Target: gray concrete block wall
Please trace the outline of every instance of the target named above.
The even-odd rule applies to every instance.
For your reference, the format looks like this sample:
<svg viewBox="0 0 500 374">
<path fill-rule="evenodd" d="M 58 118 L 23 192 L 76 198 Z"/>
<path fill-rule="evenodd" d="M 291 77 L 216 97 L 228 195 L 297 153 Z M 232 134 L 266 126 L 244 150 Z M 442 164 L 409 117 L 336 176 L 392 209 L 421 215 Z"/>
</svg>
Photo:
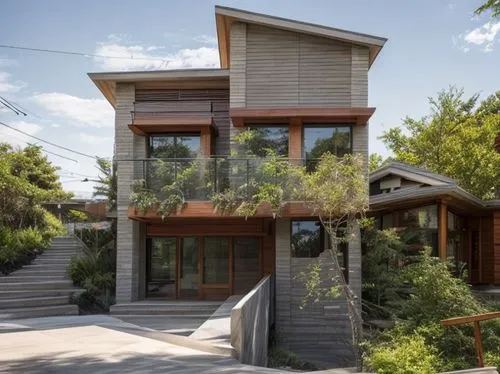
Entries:
<svg viewBox="0 0 500 374">
<path fill-rule="evenodd" d="M 268 358 L 269 325 L 270 311 L 271 281 L 270 276 L 264 278 L 231 309 L 231 345 L 235 348 L 239 361 L 245 364 L 260 366 L 267 366 Z"/>
<path fill-rule="evenodd" d="M 325 367 L 341 367 L 352 366 L 355 361 L 352 345 L 352 335 L 350 322 L 347 312 L 347 304 L 344 298 L 324 300 L 320 302 L 303 304 L 306 291 L 304 283 L 298 276 L 301 272 L 307 272 L 310 264 L 319 261 L 323 264 L 321 277 L 325 285 L 331 283 L 332 275 L 329 271 L 331 260 L 330 253 L 326 251 L 321 254 L 319 258 L 291 258 L 290 237 L 291 232 L 290 219 L 277 219 L 276 224 L 276 328 L 284 346 L 298 355 L 301 359 L 312 362 Z M 350 285 L 354 292 L 360 295 L 361 289 L 361 267 L 359 237 L 349 244 L 349 260 L 351 265 L 349 269 Z"/>
<path fill-rule="evenodd" d="M 128 212 L 130 188 L 132 182 L 142 171 L 137 169 L 137 163 L 125 160 L 144 157 L 146 149 L 144 137 L 140 138 L 134 135 L 127 126 L 131 121 L 131 113 L 135 96 L 135 84 L 128 84 L 118 83 L 116 89 L 115 136 L 115 157 L 118 162 L 117 175 L 117 263 L 116 286 L 116 302 L 120 303 L 133 301 L 139 299 L 139 289 L 141 281 L 140 252 L 141 241 L 140 236 L 141 228 L 139 223 L 128 219 Z"/>
</svg>

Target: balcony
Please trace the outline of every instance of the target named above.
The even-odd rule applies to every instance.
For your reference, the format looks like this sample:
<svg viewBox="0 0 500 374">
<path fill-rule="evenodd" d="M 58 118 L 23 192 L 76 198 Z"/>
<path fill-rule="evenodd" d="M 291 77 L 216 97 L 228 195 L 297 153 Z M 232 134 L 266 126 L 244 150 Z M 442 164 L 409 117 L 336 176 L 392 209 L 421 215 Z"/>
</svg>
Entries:
<svg viewBox="0 0 500 374">
<path fill-rule="evenodd" d="M 290 183 L 290 178 L 286 178 L 278 172 L 269 172 L 269 164 L 267 159 L 255 158 L 240 158 L 214 157 L 210 158 L 182 159 L 147 159 L 121 162 L 133 162 L 136 181 L 140 180 L 141 190 L 162 201 L 173 195 L 181 197 L 183 208 L 170 216 L 195 217 L 213 217 L 219 215 L 214 210 L 212 199 L 216 194 L 231 190 L 243 199 L 250 199 L 256 191 L 256 187 L 266 183 L 277 185 L 284 183 Z M 132 201 L 129 210 L 129 218 L 140 220 L 147 220 L 154 219 L 159 216 L 154 208 L 147 211 L 139 209 Z M 302 216 L 310 214 L 301 203 L 296 203 L 286 207 L 285 212 L 293 207 L 289 214 Z M 279 164 L 285 166 L 290 163 L 301 164 L 303 160 L 278 159 Z M 272 216 L 271 211 L 265 207 L 259 210 L 257 215 L 264 216 Z M 294 196 L 283 196 L 285 201 L 292 201 Z M 292 190 L 283 187 L 283 191 Z"/>
<path fill-rule="evenodd" d="M 143 136 L 148 133 L 155 132 L 170 132 L 174 131 L 193 132 L 200 132 L 209 130 L 214 133 L 213 118 L 217 116 L 217 113 L 228 112 L 228 102 L 217 100 L 190 100 L 188 101 L 142 101 L 134 103 L 134 110 L 131 111 L 131 123 L 128 127 L 137 135 Z"/>
</svg>

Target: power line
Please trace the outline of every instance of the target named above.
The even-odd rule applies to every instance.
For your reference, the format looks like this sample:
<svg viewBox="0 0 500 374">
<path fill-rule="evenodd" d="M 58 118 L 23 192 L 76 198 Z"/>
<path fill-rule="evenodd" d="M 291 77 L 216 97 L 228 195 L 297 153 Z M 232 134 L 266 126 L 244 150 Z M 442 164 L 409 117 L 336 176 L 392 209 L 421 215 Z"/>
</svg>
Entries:
<svg viewBox="0 0 500 374">
<path fill-rule="evenodd" d="M 94 159 L 97 159 L 97 157 L 77 151 L 71 149 L 45 140 L 37 137 L 33 135 L 27 133 L 14 127 L 9 125 L 2 122 L 0 122 L 0 125 L 2 125 L 11 129 L 18 132 L 35 139 L 61 149 L 77 154 Z"/>
<path fill-rule="evenodd" d="M 47 150 L 40 145 L 42 151 L 46 153 L 51 154 L 58 157 L 74 162 L 77 163 L 79 162 L 76 160 L 60 154 L 50 151 Z M 28 145 L 39 145 L 35 143 L 30 143 L 18 137 L 11 135 L 9 136 L 19 141 Z"/>
<path fill-rule="evenodd" d="M 22 114 L 25 116 L 28 115 L 20 109 L 15 105 L 6 99 L 4 97 L 0 96 L 0 104 L 1 104 L 12 111 L 17 115 Z"/>
<path fill-rule="evenodd" d="M 35 52 L 53 53 L 57 54 L 72 55 L 85 57 L 87 58 L 92 57 L 96 58 L 113 59 L 135 60 L 154 61 L 161 61 L 167 65 L 170 62 L 162 58 L 140 57 L 135 57 L 131 54 L 130 57 L 120 56 L 111 56 L 80 52 L 69 51 L 48 49 L 38 48 L 25 47 L 9 45 L 0 45 L 0 48 L 16 49 L 21 50 L 25 50 Z"/>
</svg>

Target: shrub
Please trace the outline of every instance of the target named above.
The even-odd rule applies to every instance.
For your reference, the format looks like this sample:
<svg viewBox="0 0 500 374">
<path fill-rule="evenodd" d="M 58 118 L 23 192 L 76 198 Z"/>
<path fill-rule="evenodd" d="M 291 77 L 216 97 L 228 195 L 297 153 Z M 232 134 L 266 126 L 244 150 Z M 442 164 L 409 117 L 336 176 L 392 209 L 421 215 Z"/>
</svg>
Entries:
<svg viewBox="0 0 500 374">
<path fill-rule="evenodd" d="M 423 337 L 415 334 L 401 338 L 397 343 L 391 343 L 379 346 L 372 349 L 366 363 L 370 369 L 382 374 L 426 374 L 437 373 L 440 368 L 440 363 L 437 351 L 434 347 L 427 345 Z"/>
</svg>

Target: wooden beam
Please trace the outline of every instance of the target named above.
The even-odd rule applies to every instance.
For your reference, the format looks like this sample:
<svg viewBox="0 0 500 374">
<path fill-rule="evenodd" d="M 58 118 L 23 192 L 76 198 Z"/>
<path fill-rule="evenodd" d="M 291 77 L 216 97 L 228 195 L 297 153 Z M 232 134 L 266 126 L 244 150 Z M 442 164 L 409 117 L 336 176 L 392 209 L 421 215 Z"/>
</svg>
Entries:
<svg viewBox="0 0 500 374">
<path fill-rule="evenodd" d="M 484 313 L 472 316 L 468 316 L 456 317 L 448 319 L 442 320 L 441 323 L 444 326 L 453 326 L 463 324 L 471 323 L 488 320 L 498 318 L 500 318 L 500 311 L 492 312 Z"/>
<path fill-rule="evenodd" d="M 440 259 L 445 260 L 447 256 L 447 242 L 448 224 L 447 215 L 448 217 L 447 204 L 442 202 L 438 206 L 438 253 Z"/>
<path fill-rule="evenodd" d="M 475 321 L 474 324 L 474 336 L 475 340 L 476 356 L 476 361 L 477 367 L 484 367 L 483 354 L 483 350 L 481 336 L 481 331 L 479 321 Z"/>
<path fill-rule="evenodd" d="M 302 159 L 302 124 L 300 120 L 295 118 L 290 121 L 289 130 L 289 159 Z"/>
<path fill-rule="evenodd" d="M 365 125 L 376 109 L 372 107 L 355 107 L 337 108 L 331 107 L 327 108 L 323 107 L 291 107 L 289 108 L 232 108 L 230 111 L 230 117 L 232 118 L 234 127 L 244 126 L 246 121 L 248 122 L 266 119 L 287 119 L 291 120 L 294 118 L 300 119 L 301 122 L 316 121 L 327 123 L 351 122 L 360 125 Z"/>
</svg>

